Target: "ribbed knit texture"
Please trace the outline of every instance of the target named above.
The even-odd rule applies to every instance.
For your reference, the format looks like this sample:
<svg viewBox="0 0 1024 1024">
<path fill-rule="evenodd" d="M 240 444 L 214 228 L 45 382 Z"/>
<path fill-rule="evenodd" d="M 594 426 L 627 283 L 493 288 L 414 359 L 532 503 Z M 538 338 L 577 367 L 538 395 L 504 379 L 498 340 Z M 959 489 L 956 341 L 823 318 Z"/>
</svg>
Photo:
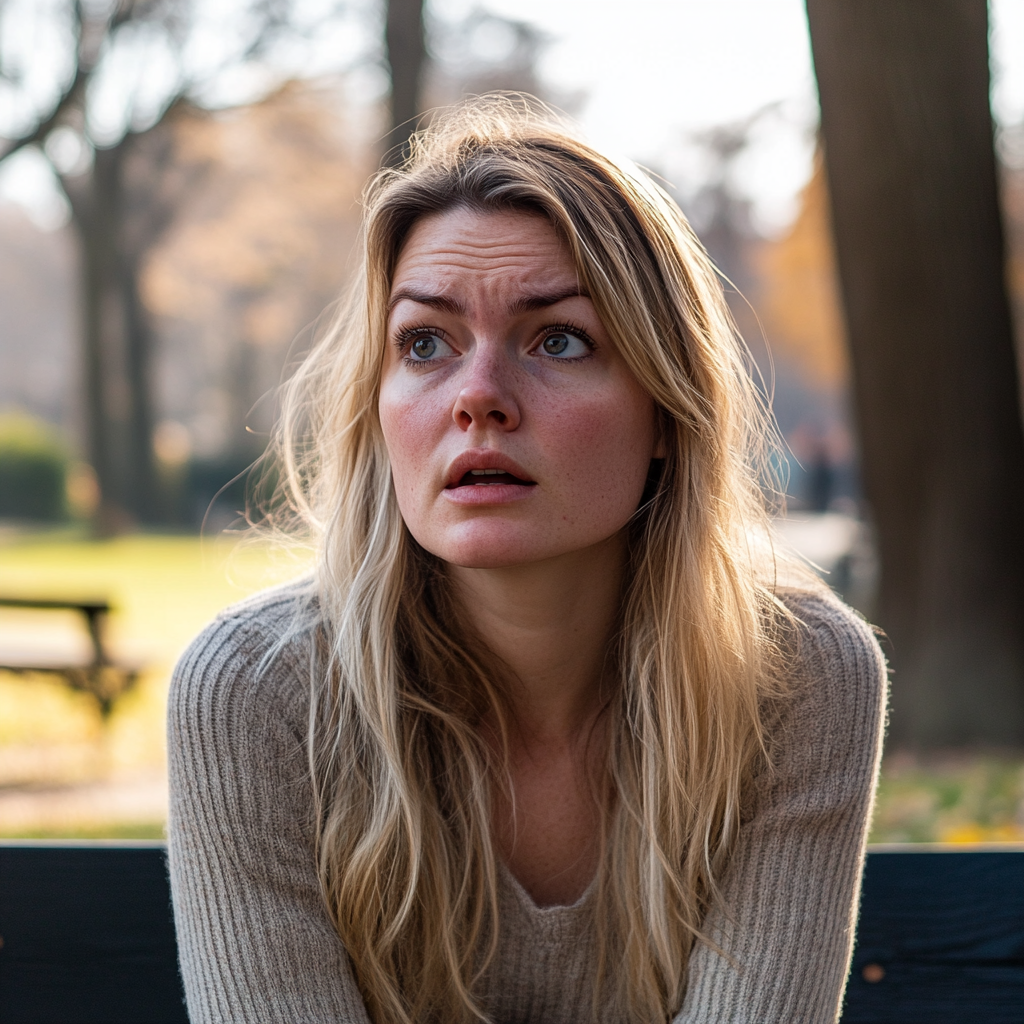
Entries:
<svg viewBox="0 0 1024 1024">
<path fill-rule="evenodd" d="M 227 610 L 196 639 L 177 666 L 169 701 L 170 809 L 170 870 L 182 974 L 192 1024 L 361 1024 L 369 1021 L 344 948 L 323 907 L 313 856 L 312 800 L 304 750 L 308 723 L 308 650 L 302 637 L 290 639 L 267 670 L 259 672 L 260 661 L 290 623 L 297 590 L 282 587 Z M 843 605 L 824 597 L 804 597 L 788 602 L 803 622 L 793 693 L 772 736 L 776 772 L 761 782 L 722 883 L 723 902 L 710 913 L 705 929 L 728 956 L 699 943 L 690 959 L 688 991 L 676 1024 L 831 1024 L 836 1020 L 851 952 L 865 840 L 880 751 L 886 679 L 883 657 L 869 628 Z M 572 907 L 538 908 L 509 872 L 501 872 L 499 955 L 487 977 L 486 1003 L 494 1024 L 582 1024 L 591 1020 L 594 947 L 590 918 L 591 889 Z"/>
</svg>

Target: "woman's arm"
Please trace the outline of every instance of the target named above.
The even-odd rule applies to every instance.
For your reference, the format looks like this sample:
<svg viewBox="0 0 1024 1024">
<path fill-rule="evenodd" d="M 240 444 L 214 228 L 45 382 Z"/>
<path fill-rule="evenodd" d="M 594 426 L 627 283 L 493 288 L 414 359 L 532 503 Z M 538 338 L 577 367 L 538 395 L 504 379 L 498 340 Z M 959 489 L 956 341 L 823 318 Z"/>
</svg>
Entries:
<svg viewBox="0 0 1024 1024">
<path fill-rule="evenodd" d="M 722 884 L 722 901 L 711 912 L 704 931 L 730 958 L 701 943 L 694 949 L 689 968 L 690 984 L 678 1024 L 832 1024 L 837 1019 L 852 948 L 865 843 L 879 761 L 885 708 L 886 670 L 881 652 L 868 627 L 837 602 L 819 597 L 793 600 L 793 610 L 804 622 L 795 691 L 774 735 L 775 772 L 763 782 L 750 819 L 745 823 Z"/>
<path fill-rule="evenodd" d="M 304 755 L 307 700 L 300 655 L 286 649 L 263 674 L 256 671 L 293 603 L 286 593 L 251 604 L 219 619 L 191 645 L 176 669 L 169 700 L 169 750 L 170 776 L 169 863 L 181 969 L 192 1024 L 369 1024 L 344 948 L 323 909 L 313 856 L 312 799 Z"/>
</svg>

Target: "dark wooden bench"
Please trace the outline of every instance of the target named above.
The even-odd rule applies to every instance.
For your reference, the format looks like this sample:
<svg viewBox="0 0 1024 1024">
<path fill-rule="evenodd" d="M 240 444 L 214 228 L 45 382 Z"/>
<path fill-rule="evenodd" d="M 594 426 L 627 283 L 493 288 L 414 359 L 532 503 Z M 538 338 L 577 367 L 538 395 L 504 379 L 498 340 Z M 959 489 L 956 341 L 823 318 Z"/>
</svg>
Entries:
<svg viewBox="0 0 1024 1024">
<path fill-rule="evenodd" d="M 161 843 L 7 843 L 0 843 L 0 1024 L 185 1024 L 163 848 Z M 857 941 L 842 1024 L 1020 1024 L 1024 1019 L 1024 849 L 961 851 L 878 848 L 868 855 Z"/>
<path fill-rule="evenodd" d="M 139 676 L 139 668 L 116 663 L 109 655 L 104 642 L 104 628 L 107 616 L 111 610 L 109 603 L 103 600 L 83 601 L 0 597 L 0 608 L 43 611 L 71 611 L 81 615 L 90 640 L 91 657 L 81 663 L 70 663 L 66 660 L 46 658 L 36 653 L 29 660 L 11 661 L 0 650 L 0 671 L 21 674 L 39 674 L 56 676 L 71 688 L 88 694 L 94 699 L 103 721 L 107 720 L 117 700 L 133 687 Z"/>
</svg>

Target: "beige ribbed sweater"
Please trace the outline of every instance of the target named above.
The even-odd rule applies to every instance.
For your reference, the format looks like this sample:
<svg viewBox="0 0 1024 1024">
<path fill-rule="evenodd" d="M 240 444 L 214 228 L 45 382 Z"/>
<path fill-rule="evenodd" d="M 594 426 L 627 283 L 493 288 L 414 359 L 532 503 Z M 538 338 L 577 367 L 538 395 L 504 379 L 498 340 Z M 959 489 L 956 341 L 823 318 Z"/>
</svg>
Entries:
<svg viewBox="0 0 1024 1024">
<path fill-rule="evenodd" d="M 168 705 L 171 796 L 169 832 L 170 870 L 182 974 L 192 1024 L 352 1024 L 369 1021 L 343 947 L 322 906 L 312 850 L 311 792 L 305 769 L 308 651 L 301 637 L 290 640 L 268 671 L 257 673 L 261 660 L 290 620 L 298 590 L 281 587 L 226 611 L 188 648 L 176 671 Z M 865 838 L 879 756 L 886 676 L 882 655 L 867 625 L 828 597 L 803 597 L 789 602 L 805 624 L 793 696 L 774 735 L 776 774 L 758 793 L 723 881 L 723 905 L 713 909 L 705 926 L 730 958 L 699 944 L 690 959 L 687 999 L 675 1020 L 681 1024 L 831 1024 L 837 1016 L 850 956 Z M 506 870 L 501 882 L 500 954 L 487 980 L 486 1004 L 494 1024 L 582 1024 L 590 1019 L 593 954 L 589 890 L 574 906 L 539 909 Z"/>
</svg>

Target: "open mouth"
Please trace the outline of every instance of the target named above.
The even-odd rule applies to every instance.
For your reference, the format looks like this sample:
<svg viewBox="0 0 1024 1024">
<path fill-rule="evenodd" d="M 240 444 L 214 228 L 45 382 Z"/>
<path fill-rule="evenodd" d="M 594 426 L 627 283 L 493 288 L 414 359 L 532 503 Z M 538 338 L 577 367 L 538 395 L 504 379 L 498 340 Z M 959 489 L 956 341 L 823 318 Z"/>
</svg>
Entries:
<svg viewBox="0 0 1024 1024">
<path fill-rule="evenodd" d="M 500 484 L 526 486 L 535 486 L 534 481 L 519 478 L 508 472 L 498 469 L 474 469 L 468 471 L 454 484 L 450 488 L 459 488 L 469 486 L 491 486 Z"/>
</svg>

